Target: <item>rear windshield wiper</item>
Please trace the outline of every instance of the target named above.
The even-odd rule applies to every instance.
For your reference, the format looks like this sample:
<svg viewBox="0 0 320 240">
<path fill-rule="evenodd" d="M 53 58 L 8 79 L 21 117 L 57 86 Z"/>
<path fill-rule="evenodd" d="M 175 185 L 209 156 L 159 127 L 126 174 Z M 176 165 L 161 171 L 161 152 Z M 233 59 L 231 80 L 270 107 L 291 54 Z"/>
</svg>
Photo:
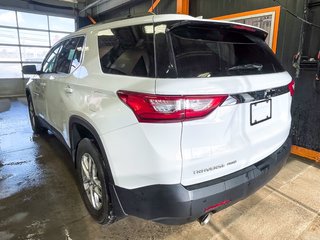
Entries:
<svg viewBox="0 0 320 240">
<path fill-rule="evenodd" d="M 263 65 L 261 64 L 246 64 L 242 65 L 239 65 L 228 68 L 228 71 L 244 70 L 253 70 L 258 69 L 256 70 L 261 71 L 263 67 Z"/>
</svg>

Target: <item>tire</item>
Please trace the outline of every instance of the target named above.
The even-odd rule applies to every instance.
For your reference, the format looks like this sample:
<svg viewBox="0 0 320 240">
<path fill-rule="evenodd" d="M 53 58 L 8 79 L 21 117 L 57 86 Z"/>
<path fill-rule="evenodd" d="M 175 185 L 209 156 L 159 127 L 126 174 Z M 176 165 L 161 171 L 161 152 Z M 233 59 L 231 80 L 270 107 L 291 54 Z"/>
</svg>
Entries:
<svg viewBox="0 0 320 240">
<path fill-rule="evenodd" d="M 99 151 L 93 142 L 89 138 L 85 138 L 80 141 L 77 148 L 76 159 L 77 172 L 79 183 L 79 188 L 81 196 L 89 213 L 98 223 L 103 224 L 110 224 L 113 222 L 113 218 L 110 213 L 111 213 L 111 207 L 109 194 L 107 188 L 107 178 L 104 173 L 104 169 L 102 164 L 103 158 Z"/>
<path fill-rule="evenodd" d="M 28 108 L 29 116 L 32 129 L 35 134 L 41 134 L 45 133 L 46 129 L 42 127 L 37 116 L 35 115 L 34 106 L 30 95 L 27 96 Z"/>
</svg>

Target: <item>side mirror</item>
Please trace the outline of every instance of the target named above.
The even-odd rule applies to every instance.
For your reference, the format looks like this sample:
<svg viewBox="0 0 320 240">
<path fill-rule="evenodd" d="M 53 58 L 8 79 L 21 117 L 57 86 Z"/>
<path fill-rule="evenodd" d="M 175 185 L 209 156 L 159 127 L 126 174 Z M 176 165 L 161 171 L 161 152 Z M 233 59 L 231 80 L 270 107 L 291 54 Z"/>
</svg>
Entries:
<svg viewBox="0 0 320 240">
<path fill-rule="evenodd" d="M 36 68 L 36 65 L 26 65 L 22 67 L 22 73 L 25 74 L 39 74 L 39 73 Z"/>
</svg>

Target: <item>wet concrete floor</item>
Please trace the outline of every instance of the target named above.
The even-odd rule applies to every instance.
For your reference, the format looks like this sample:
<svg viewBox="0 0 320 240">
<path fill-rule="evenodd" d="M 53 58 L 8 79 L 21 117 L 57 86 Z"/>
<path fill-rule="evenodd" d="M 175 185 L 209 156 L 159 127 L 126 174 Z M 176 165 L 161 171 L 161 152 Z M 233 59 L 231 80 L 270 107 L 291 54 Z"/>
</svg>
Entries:
<svg viewBox="0 0 320 240">
<path fill-rule="evenodd" d="M 95 223 L 88 214 L 81 199 L 77 188 L 76 179 L 69 154 L 53 135 L 49 134 L 40 137 L 33 135 L 28 119 L 26 101 L 22 99 L 0 99 L 0 240 L 19 239 L 33 240 L 40 239 L 64 239 L 68 240 L 89 239 L 197 239 L 205 240 L 210 239 L 260 239 L 301 239 L 320 240 L 320 167 L 315 163 L 295 156 L 291 156 L 285 168 L 266 186 L 247 199 L 212 216 L 209 224 L 203 227 L 196 222 L 180 226 L 167 226 L 131 217 L 119 221 L 110 226 L 102 226 Z"/>
</svg>

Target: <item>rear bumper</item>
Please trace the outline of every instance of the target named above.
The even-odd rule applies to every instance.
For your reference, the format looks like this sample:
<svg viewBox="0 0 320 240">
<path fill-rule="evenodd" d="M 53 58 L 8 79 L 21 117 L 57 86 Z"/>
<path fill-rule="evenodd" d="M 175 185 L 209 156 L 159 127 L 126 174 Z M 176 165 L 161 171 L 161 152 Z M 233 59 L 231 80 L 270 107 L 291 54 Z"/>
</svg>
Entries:
<svg viewBox="0 0 320 240">
<path fill-rule="evenodd" d="M 257 163 L 239 171 L 220 178 L 198 184 L 185 187 L 180 184 L 168 185 L 155 185 L 133 189 L 124 189 L 115 185 L 115 191 L 125 214 L 167 224 L 181 224 L 193 221 L 210 211 L 217 212 L 245 198 L 259 189 L 275 176 L 286 162 L 290 152 L 291 142 L 291 138 L 288 138 L 282 146 L 270 155 Z"/>
</svg>

